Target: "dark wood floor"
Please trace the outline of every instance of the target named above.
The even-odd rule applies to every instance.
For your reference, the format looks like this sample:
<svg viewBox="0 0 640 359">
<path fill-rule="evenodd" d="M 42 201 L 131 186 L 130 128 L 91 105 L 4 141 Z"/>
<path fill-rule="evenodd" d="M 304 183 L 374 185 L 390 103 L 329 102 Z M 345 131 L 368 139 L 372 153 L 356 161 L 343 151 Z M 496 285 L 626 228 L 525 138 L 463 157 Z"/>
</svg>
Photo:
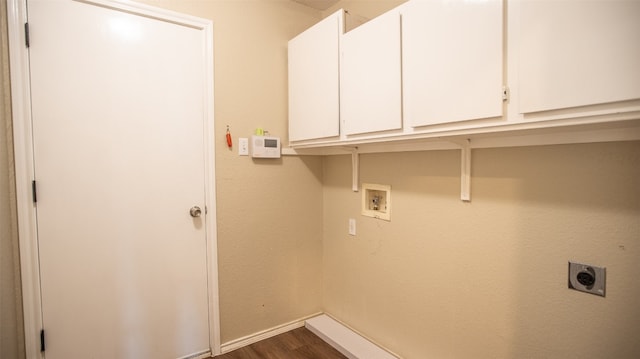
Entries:
<svg viewBox="0 0 640 359">
<path fill-rule="evenodd" d="M 346 357 L 321 339 L 306 328 L 303 327 L 293 330 L 219 356 L 214 359 L 346 359 Z"/>
</svg>

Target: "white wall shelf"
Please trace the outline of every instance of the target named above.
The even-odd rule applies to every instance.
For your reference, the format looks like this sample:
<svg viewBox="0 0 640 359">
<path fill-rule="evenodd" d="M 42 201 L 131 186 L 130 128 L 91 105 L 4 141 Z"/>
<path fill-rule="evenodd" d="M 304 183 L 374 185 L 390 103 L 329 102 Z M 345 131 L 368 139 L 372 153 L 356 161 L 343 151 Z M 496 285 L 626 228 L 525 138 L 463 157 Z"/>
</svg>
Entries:
<svg viewBox="0 0 640 359">
<path fill-rule="evenodd" d="M 352 188 L 354 192 L 358 192 L 359 182 L 359 155 L 370 153 L 384 153 L 441 150 L 461 150 L 461 200 L 469 202 L 471 198 L 471 149 L 570 144 L 603 142 L 636 141 L 640 140 L 640 119 L 614 122 L 541 127 L 533 125 L 529 128 L 522 126 L 503 126 L 494 128 L 494 133 L 488 130 L 482 131 L 470 131 L 466 133 L 453 133 L 445 136 L 427 135 L 423 137 L 393 138 L 383 138 L 369 139 L 348 144 L 342 142 L 338 145 L 330 145 L 294 148 L 282 148 L 282 156 L 326 155 L 352 155 Z"/>
<path fill-rule="evenodd" d="M 489 128 L 454 131 L 407 136 L 370 138 L 359 140 L 288 147 L 282 149 L 282 155 L 338 155 L 351 154 L 355 148 L 360 154 L 368 153 L 422 151 L 459 149 L 462 141 L 470 140 L 470 149 L 566 144 L 640 140 L 640 112 L 637 112 L 634 119 L 602 123 L 598 122 L 587 124 L 564 121 L 542 124 L 535 123 L 509 126 L 498 126 Z"/>
</svg>

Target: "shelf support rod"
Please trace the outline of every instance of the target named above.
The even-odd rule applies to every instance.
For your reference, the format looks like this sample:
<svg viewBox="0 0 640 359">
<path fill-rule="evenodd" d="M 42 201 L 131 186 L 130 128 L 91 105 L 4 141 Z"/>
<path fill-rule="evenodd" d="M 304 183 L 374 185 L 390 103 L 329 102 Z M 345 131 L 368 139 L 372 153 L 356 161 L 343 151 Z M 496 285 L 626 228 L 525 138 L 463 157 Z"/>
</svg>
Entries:
<svg viewBox="0 0 640 359">
<path fill-rule="evenodd" d="M 352 151 L 352 188 L 353 192 L 358 192 L 359 190 L 359 156 L 358 149 L 356 146 Z"/>
<path fill-rule="evenodd" d="M 471 195 L 471 152 L 470 140 L 468 139 L 461 143 L 461 200 L 465 202 L 471 202 L 470 194 Z"/>
</svg>

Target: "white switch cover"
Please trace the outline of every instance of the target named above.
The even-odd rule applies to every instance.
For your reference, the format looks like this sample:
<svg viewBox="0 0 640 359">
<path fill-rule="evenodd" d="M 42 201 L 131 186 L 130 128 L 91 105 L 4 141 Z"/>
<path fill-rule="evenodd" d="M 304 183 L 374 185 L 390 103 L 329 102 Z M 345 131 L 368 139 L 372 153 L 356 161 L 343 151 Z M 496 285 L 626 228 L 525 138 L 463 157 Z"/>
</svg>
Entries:
<svg viewBox="0 0 640 359">
<path fill-rule="evenodd" d="M 248 144 L 248 138 L 239 138 L 238 140 L 239 144 L 238 149 L 238 154 L 242 156 L 247 156 L 249 155 Z"/>
<path fill-rule="evenodd" d="M 354 219 L 349 219 L 349 235 L 355 236 L 356 234 L 356 220 Z"/>
</svg>

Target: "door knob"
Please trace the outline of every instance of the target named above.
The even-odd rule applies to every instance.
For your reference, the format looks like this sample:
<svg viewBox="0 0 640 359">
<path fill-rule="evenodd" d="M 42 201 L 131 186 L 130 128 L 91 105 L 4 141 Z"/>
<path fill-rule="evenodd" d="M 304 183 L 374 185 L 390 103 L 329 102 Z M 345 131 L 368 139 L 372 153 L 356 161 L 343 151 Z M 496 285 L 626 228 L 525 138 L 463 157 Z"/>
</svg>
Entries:
<svg viewBox="0 0 640 359">
<path fill-rule="evenodd" d="M 196 217 L 200 217 L 202 212 L 200 208 L 201 207 L 195 206 L 190 209 L 190 215 L 195 218 Z"/>
</svg>

